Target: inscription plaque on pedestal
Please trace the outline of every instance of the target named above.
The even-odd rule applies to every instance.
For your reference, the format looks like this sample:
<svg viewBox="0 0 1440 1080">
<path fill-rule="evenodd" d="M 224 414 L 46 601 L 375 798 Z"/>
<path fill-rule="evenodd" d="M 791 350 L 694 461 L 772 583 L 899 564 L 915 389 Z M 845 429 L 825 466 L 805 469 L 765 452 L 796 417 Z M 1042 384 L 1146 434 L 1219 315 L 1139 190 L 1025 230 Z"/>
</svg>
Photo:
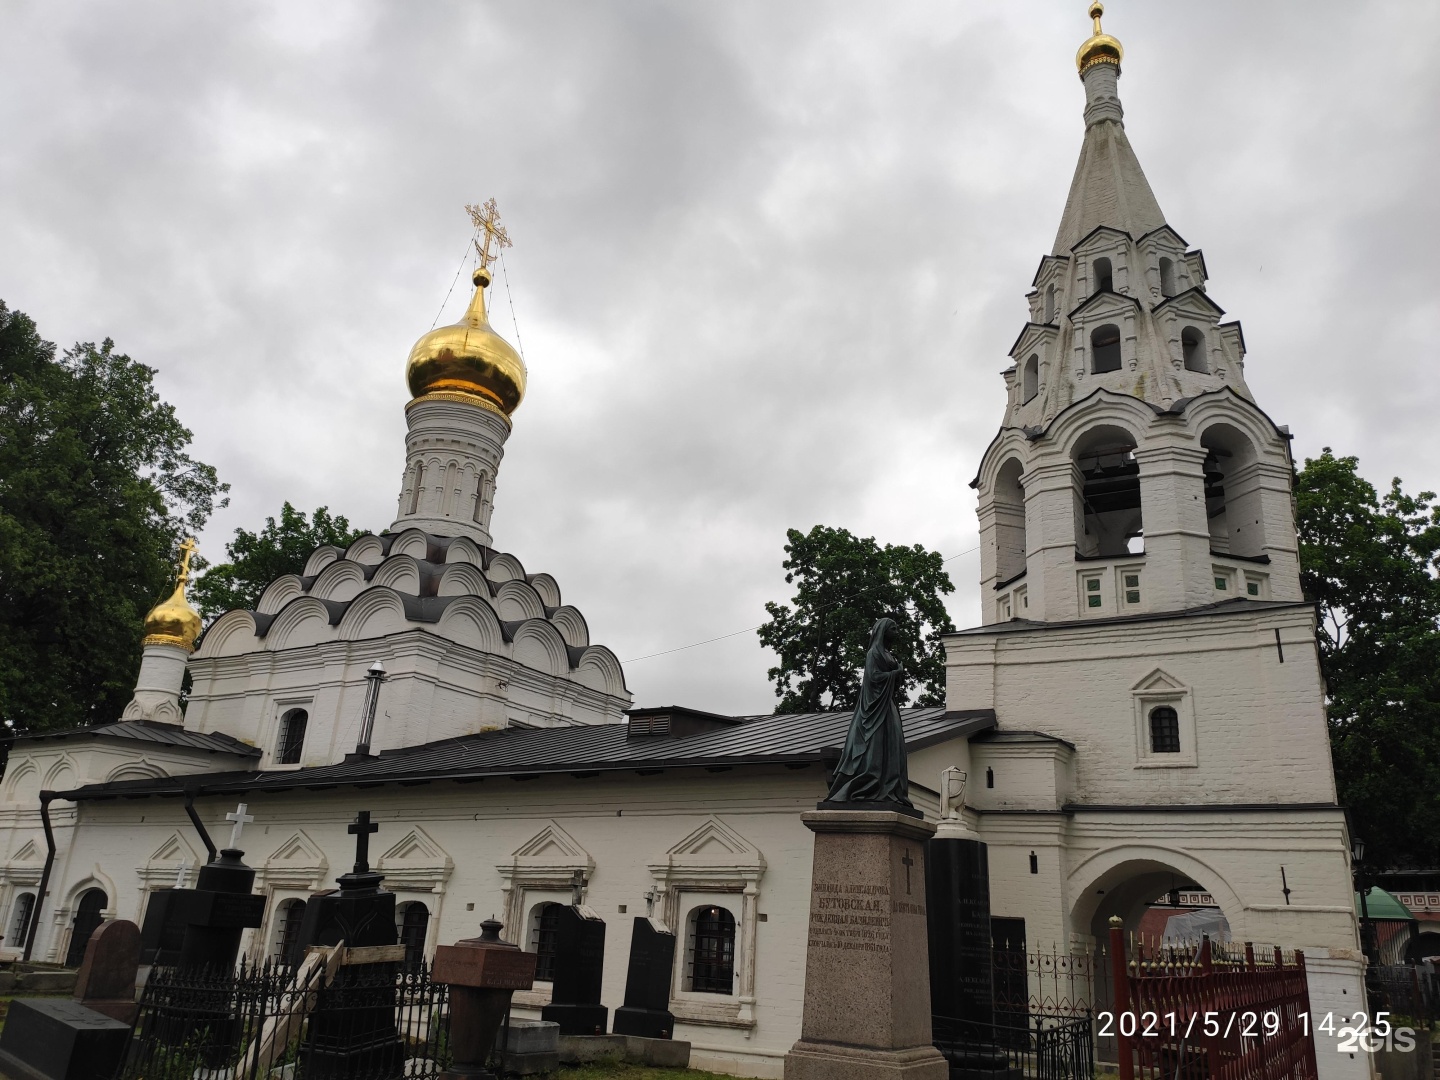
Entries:
<svg viewBox="0 0 1440 1080">
<path fill-rule="evenodd" d="M 946 1061 L 931 1043 L 930 1000 L 927 954 L 924 842 L 936 827 L 905 814 L 881 810 L 823 810 L 802 814 L 802 820 L 815 834 L 802 1036 L 785 1058 L 785 1080 L 947 1080 Z"/>
</svg>

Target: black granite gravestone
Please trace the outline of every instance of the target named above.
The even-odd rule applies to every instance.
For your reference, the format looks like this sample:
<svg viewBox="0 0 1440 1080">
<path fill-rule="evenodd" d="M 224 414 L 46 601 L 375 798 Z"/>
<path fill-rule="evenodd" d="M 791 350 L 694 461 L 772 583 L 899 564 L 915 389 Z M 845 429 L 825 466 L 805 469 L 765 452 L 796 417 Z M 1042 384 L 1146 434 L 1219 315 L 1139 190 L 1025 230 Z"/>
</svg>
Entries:
<svg viewBox="0 0 1440 1080">
<path fill-rule="evenodd" d="M 46 1080 L 110 1080 L 123 1061 L 131 1032 L 130 1026 L 69 1000 L 37 998 L 15 1000 L 10 1004 L 4 1028 L 0 1035 L 0 1071 L 18 1077 L 40 1077 Z"/>
<path fill-rule="evenodd" d="M 997 1041 L 994 1016 L 987 846 L 982 841 L 936 837 L 926 842 L 926 873 L 932 1025 L 935 1044 L 950 1063 L 952 1080 L 989 1080 L 1008 1071 L 1007 1055 Z"/>
<path fill-rule="evenodd" d="M 251 893 L 256 872 L 243 862 L 244 851 L 234 848 L 225 848 L 199 871 L 196 888 L 192 890 L 170 890 L 175 895 L 168 904 L 169 917 L 184 926 L 178 962 L 179 967 L 229 971 L 235 967 L 243 929 L 259 927 L 263 921 L 265 897 Z"/>
<path fill-rule="evenodd" d="M 187 897 L 192 896 L 195 890 L 177 887 L 155 891 L 149 898 L 141 931 L 141 964 L 167 966 L 177 964 L 180 958 L 186 926 L 179 916 Z"/>
<path fill-rule="evenodd" d="M 667 1039 L 673 1036 L 674 1018 L 668 1007 L 677 937 L 654 918 L 635 917 L 627 974 L 624 1004 L 615 1011 L 613 1029 L 615 1034 Z"/>
<path fill-rule="evenodd" d="M 561 1035 L 603 1035 L 606 1031 L 609 1010 L 601 1002 L 605 933 L 605 923 L 590 907 L 577 904 L 560 909 L 557 919 L 555 963 L 551 1004 L 542 1007 L 542 1020 L 559 1023 Z"/>
<path fill-rule="evenodd" d="M 300 1051 L 303 1075 L 319 1079 L 363 1076 L 377 1080 L 403 1076 L 405 1048 L 396 1029 L 397 981 L 400 962 L 342 965 L 332 983 L 321 992 Z M 343 946 L 354 948 L 397 945 L 394 894 L 380 887 L 383 876 L 371 870 L 368 861 L 369 836 L 380 829 L 370 821 L 369 811 L 361 811 L 347 830 L 356 837 L 356 861 L 351 872 L 338 877 L 339 890 L 314 896 L 307 904 L 298 939 L 298 950 L 310 945 Z"/>
</svg>

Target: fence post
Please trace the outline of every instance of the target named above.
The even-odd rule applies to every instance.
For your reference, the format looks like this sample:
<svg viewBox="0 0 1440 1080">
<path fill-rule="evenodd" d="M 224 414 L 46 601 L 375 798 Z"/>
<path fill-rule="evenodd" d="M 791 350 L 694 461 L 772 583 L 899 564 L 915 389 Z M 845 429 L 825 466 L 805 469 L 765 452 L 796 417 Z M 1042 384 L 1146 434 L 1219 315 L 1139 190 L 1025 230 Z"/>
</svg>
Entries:
<svg viewBox="0 0 1440 1080">
<path fill-rule="evenodd" d="M 1132 1040 L 1123 1033 L 1122 1016 L 1131 1011 L 1131 997 L 1122 918 L 1113 915 L 1109 921 L 1109 933 L 1114 993 L 1114 1019 L 1117 1042 L 1119 1080 L 1135 1080 Z"/>
</svg>

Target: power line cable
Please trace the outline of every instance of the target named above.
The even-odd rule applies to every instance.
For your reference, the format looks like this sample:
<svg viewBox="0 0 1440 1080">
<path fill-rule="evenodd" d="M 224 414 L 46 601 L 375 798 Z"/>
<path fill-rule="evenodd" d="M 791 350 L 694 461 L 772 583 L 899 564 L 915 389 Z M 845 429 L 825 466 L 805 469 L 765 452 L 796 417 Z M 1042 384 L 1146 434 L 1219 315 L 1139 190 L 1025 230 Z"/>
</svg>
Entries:
<svg viewBox="0 0 1440 1080">
<path fill-rule="evenodd" d="M 622 664 L 629 664 L 648 659 L 684 651 L 758 630 L 763 624 L 758 625 L 690 644 L 623 661 Z M 824 605 L 816 609 L 817 613 L 839 605 L 873 590 L 874 589 L 863 589 L 855 593 Z M 977 544 L 973 547 L 942 560 L 942 565 L 978 550 L 981 545 Z"/>
<path fill-rule="evenodd" d="M 511 311 L 517 348 L 523 362 L 525 357 L 513 301 L 513 295 L 508 279 L 508 269 L 504 258 L 503 247 L 500 251 L 499 259 L 505 284 L 508 300 Z"/>
<path fill-rule="evenodd" d="M 435 328 L 447 305 L 466 263 L 466 257 L 473 243 L 473 237 L 468 240 L 454 278 L 444 300 L 432 324 L 431 331 Z"/>
</svg>

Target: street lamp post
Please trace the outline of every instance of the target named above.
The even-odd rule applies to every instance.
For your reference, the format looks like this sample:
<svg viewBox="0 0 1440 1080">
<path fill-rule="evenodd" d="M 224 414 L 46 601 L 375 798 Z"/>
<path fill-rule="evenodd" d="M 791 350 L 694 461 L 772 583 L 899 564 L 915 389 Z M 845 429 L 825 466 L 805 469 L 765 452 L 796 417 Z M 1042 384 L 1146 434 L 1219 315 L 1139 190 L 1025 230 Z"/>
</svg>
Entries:
<svg viewBox="0 0 1440 1080">
<path fill-rule="evenodd" d="M 1354 838 L 1351 845 L 1352 867 L 1356 889 L 1360 899 L 1360 936 L 1362 951 L 1366 962 L 1364 979 L 1369 1007 L 1372 1015 L 1383 1007 L 1383 989 L 1380 983 L 1378 969 L 1379 960 L 1373 925 L 1369 920 L 1367 895 L 1368 891 L 1368 877 L 1364 866 L 1365 845 L 1362 839 Z"/>
</svg>

